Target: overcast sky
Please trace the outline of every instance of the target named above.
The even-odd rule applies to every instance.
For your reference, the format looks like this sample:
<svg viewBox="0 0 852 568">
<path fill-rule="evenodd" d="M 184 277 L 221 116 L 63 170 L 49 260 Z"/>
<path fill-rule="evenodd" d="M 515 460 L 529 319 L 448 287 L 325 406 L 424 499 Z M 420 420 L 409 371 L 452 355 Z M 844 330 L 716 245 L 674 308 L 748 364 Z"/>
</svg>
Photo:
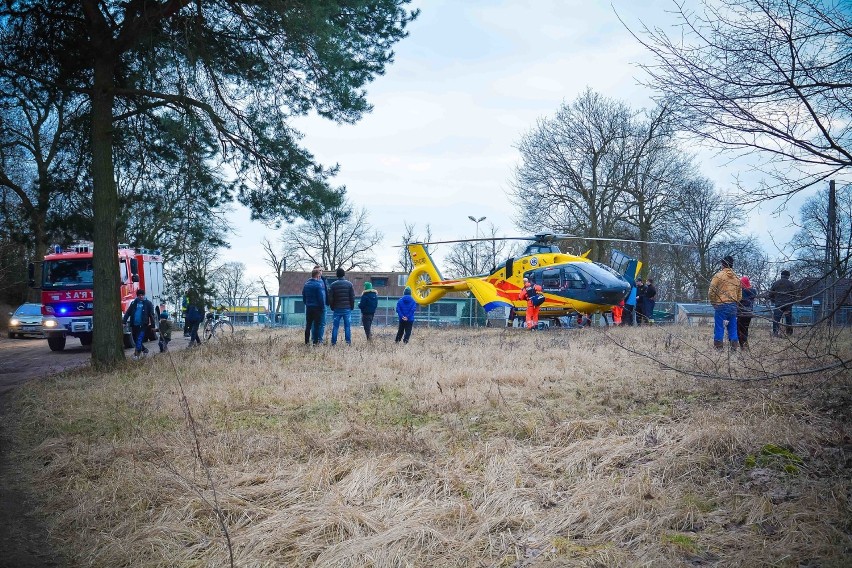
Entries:
<svg viewBox="0 0 852 568">
<path fill-rule="evenodd" d="M 651 106 L 650 92 L 639 84 L 643 74 L 637 63 L 649 61 L 647 54 L 619 21 L 616 12 L 635 30 L 641 21 L 662 26 L 672 25 L 671 0 L 615 0 L 608 2 L 553 0 L 425 0 L 416 4 L 422 12 L 410 28 L 410 35 L 395 46 L 395 62 L 367 88 L 374 110 L 355 125 L 339 125 L 312 116 L 299 120 L 295 126 L 304 133 L 303 145 L 324 165 L 340 164 L 336 183 L 344 186 L 355 205 L 368 207 L 371 224 L 384 234 L 384 242 L 376 249 L 380 269 L 390 270 L 396 262 L 404 221 L 416 224 L 421 231 L 428 223 L 436 240 L 473 236 L 476 228 L 467 216 L 487 217 L 480 229 L 492 222 L 503 235 L 527 234 L 545 227 L 516 227 L 508 194 L 513 170 L 519 160 L 515 145 L 539 118 L 554 114 L 562 102 L 573 100 L 587 87 L 638 108 Z M 244 261 L 252 278 L 267 274 L 259 242 L 263 235 L 275 239 L 278 233 L 261 224 L 250 222 L 247 210 L 236 206 L 230 217 L 237 234 L 231 236 L 231 249 L 223 251 L 223 260 Z M 737 168 L 707 154 L 700 160 L 701 173 L 715 181 L 719 190 L 732 190 Z M 749 228 L 770 249 L 769 224 L 775 225 L 775 240 L 788 241 L 792 230 L 777 228 L 785 224 L 765 213 L 752 213 Z"/>
</svg>

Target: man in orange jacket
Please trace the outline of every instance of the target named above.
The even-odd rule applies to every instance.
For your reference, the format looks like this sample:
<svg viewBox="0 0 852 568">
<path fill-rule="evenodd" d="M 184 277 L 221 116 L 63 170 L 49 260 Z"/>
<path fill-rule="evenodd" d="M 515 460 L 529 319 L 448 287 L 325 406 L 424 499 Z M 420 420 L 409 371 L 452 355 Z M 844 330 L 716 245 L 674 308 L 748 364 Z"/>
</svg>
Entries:
<svg viewBox="0 0 852 568">
<path fill-rule="evenodd" d="M 533 329 L 537 328 L 538 322 L 539 306 L 534 305 L 532 298 L 543 291 L 541 286 L 532 283 L 529 279 L 525 277 L 522 290 L 519 294 L 519 300 L 527 300 L 526 319 L 526 327 L 529 329 Z"/>
</svg>

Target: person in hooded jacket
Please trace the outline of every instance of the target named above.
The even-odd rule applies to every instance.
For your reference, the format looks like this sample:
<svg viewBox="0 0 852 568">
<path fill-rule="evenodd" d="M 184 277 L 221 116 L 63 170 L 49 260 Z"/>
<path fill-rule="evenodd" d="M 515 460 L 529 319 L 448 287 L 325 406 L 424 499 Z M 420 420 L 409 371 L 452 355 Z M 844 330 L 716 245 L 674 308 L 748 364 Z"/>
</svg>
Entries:
<svg viewBox="0 0 852 568">
<path fill-rule="evenodd" d="M 369 281 L 364 284 L 364 291 L 359 301 L 358 307 L 361 312 L 362 323 L 366 336 L 367 340 L 371 340 L 371 328 L 375 313 L 377 309 L 378 301 L 378 295 Z"/>
<path fill-rule="evenodd" d="M 774 282 L 766 296 L 773 302 L 773 326 L 772 335 L 775 337 L 781 337 L 780 331 L 782 318 L 784 319 L 784 327 L 787 335 L 792 335 L 793 331 L 792 322 L 792 308 L 797 299 L 796 289 L 794 284 L 790 280 L 790 272 L 787 270 L 782 270 L 780 274 L 780 279 Z"/>
<path fill-rule="evenodd" d="M 636 289 L 636 298 L 635 313 L 636 325 L 640 326 L 647 323 L 647 316 L 645 311 L 646 307 L 646 294 L 647 288 L 642 278 L 638 276 L 635 281 Z"/>
<path fill-rule="evenodd" d="M 404 295 L 399 299 L 396 305 L 396 309 L 399 319 L 399 326 L 395 341 L 397 344 L 401 340 L 407 344 L 410 338 L 415 318 L 415 314 L 417 307 L 416 302 L 412 296 L 412 292 L 410 287 L 406 287 L 404 291 Z"/>
<path fill-rule="evenodd" d="M 748 349 L 748 342 L 749 328 L 753 315 L 753 306 L 756 294 L 750 283 L 750 279 L 745 275 L 740 278 L 742 289 L 742 297 L 738 304 L 737 317 L 737 330 L 739 343 L 741 349 Z"/>
<path fill-rule="evenodd" d="M 742 287 L 739 277 L 733 272 L 734 259 L 729 255 L 721 259 L 721 270 L 713 276 L 708 291 L 708 298 L 714 309 L 714 348 L 721 350 L 724 346 L 724 338 L 726 328 L 731 350 L 735 351 L 739 344 L 737 329 L 737 307 L 742 297 Z"/>
</svg>

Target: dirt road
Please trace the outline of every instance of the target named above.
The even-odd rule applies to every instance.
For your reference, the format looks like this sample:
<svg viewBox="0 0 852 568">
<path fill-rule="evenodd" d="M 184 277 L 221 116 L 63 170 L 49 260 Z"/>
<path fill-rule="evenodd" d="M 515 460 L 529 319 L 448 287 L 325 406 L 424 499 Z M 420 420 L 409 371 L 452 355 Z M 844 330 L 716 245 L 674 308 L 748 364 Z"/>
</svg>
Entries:
<svg viewBox="0 0 852 568">
<path fill-rule="evenodd" d="M 76 338 L 68 338 L 65 350 L 56 352 L 50 350 L 45 339 L 32 338 L 18 339 L 8 339 L 0 336 L 0 397 L 17 386 L 29 380 L 50 376 L 66 370 L 90 365 L 91 355 L 91 348 L 82 346 Z M 187 347 L 187 341 L 178 333 L 170 344 L 170 350 L 179 350 Z M 153 353 L 158 350 L 156 342 L 149 342 L 145 345 Z M 131 348 L 124 352 L 129 359 L 132 352 Z"/>
</svg>

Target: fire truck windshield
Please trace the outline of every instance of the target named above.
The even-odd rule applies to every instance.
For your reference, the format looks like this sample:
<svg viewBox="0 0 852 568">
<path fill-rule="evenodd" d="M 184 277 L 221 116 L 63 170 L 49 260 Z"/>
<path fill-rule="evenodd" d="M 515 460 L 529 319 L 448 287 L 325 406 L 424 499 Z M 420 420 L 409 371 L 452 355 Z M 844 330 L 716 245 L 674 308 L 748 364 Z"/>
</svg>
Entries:
<svg viewBox="0 0 852 568">
<path fill-rule="evenodd" d="M 78 287 L 82 286 L 91 287 L 93 284 L 93 271 L 91 259 L 78 259 L 61 260 L 45 261 L 43 269 L 43 289 L 58 288 L 64 288 L 73 286 Z"/>
</svg>

